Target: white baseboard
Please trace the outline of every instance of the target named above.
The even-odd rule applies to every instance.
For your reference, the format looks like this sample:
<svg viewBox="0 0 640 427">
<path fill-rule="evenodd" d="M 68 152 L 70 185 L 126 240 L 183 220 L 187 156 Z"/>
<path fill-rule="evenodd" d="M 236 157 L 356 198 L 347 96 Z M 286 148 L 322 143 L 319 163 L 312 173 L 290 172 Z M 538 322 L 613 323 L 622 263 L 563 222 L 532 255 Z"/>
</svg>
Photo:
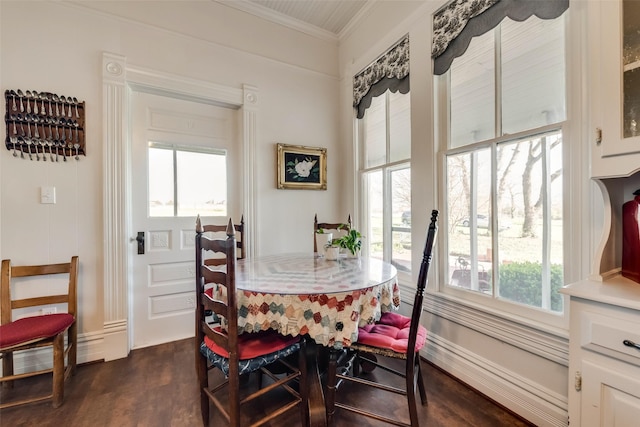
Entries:
<svg viewBox="0 0 640 427">
<path fill-rule="evenodd" d="M 127 357 L 129 353 L 128 336 L 127 322 L 126 318 L 121 320 L 113 321 L 104 323 L 104 361 L 110 361 Z"/>
<path fill-rule="evenodd" d="M 465 349 L 430 332 L 427 342 L 422 350 L 421 355 L 434 364 L 518 415 L 538 426 L 545 426 L 566 427 L 568 423 L 568 402 L 566 396 L 562 396 L 543 386 L 506 369 Z"/>
</svg>

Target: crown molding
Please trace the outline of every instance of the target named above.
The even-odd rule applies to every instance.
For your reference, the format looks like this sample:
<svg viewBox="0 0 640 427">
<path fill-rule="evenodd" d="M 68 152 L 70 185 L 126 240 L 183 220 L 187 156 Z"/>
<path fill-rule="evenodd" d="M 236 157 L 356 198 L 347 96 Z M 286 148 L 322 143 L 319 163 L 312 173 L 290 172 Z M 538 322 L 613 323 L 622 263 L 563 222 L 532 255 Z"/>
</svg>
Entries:
<svg viewBox="0 0 640 427">
<path fill-rule="evenodd" d="M 338 35 L 298 19 L 284 15 L 266 7 L 246 0 L 235 0 L 231 1 L 213 0 L 219 3 L 253 15 L 260 18 L 276 23 L 326 41 L 336 43 L 340 40 Z"/>
</svg>

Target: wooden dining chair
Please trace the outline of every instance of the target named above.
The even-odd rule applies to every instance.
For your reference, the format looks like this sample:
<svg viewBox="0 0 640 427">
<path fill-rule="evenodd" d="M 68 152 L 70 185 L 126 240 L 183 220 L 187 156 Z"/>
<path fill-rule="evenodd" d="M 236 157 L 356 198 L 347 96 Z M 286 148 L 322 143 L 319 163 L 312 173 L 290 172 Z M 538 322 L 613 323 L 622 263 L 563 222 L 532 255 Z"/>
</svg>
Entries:
<svg viewBox="0 0 640 427">
<path fill-rule="evenodd" d="M 318 251 L 316 239 L 316 235 L 317 231 L 321 229 L 326 231 L 327 230 L 333 230 L 338 231 L 342 230 L 346 231 L 351 229 L 352 225 L 352 221 L 349 213 L 348 219 L 346 223 L 334 223 L 318 222 L 317 215 L 315 213 L 314 220 L 314 229 L 313 227 L 314 235 L 313 241 L 314 243 L 314 253 Z"/>
<path fill-rule="evenodd" d="M 32 396 L 17 400 L 2 402 L 0 408 L 4 408 L 42 401 L 51 399 L 53 408 L 61 406 L 64 399 L 64 383 L 67 378 L 75 373 L 77 349 L 77 289 L 78 257 L 74 255 L 69 263 L 23 266 L 12 266 L 10 260 L 2 260 L 0 287 L 0 356 L 2 360 L 2 376 L 0 380 L 4 389 L 12 388 L 16 380 L 43 374 L 52 373 L 52 393 L 42 396 Z M 30 349 L 40 349 L 52 346 L 53 356 L 52 368 L 18 374 L 14 373 L 13 357 L 15 353 Z M 53 293 L 48 287 L 53 282 L 41 280 L 43 275 L 65 275 L 69 277 L 64 293 Z M 15 309 L 37 309 L 36 315 L 13 319 Z M 51 304 L 67 304 L 66 313 L 43 314 L 45 310 L 52 310 Z M 19 287 L 20 291 L 13 294 L 30 296 L 13 299 L 11 290 Z M 65 335 L 67 343 L 65 347 Z"/>
<path fill-rule="evenodd" d="M 245 231 L 245 226 L 244 215 L 242 215 L 239 224 L 234 224 L 234 229 L 236 233 L 236 236 L 239 236 L 239 241 L 236 237 L 237 259 L 244 259 L 246 256 Z M 205 233 L 210 233 L 210 237 L 217 237 L 222 238 L 226 236 L 227 224 L 206 224 L 202 226 Z M 226 258 L 219 255 L 215 256 L 204 260 L 204 264 L 210 266 L 224 266 L 226 263 Z M 219 320 L 215 314 L 210 310 L 206 310 L 205 316 L 209 319 L 209 323 L 217 323 Z M 206 291 L 211 295 L 214 289 L 210 288 Z M 213 287 L 217 290 L 217 285 Z"/>
<path fill-rule="evenodd" d="M 425 344 L 427 331 L 420 323 L 424 293 L 436 235 L 438 210 L 433 210 L 423 253 L 411 317 L 407 317 L 394 312 L 383 313 L 379 321 L 359 329 L 358 338 L 348 349 L 355 355 L 352 365 L 352 376 L 345 372 L 337 372 L 337 362 L 338 350 L 331 349 L 327 377 L 327 417 L 330 424 L 335 414 L 336 407 L 391 424 L 414 427 L 419 426 L 416 398 L 416 387 L 419 392 L 422 405 L 428 403 L 422 375 L 419 351 Z M 338 381 L 345 381 L 407 396 L 410 423 L 400 421 L 385 414 L 336 402 L 337 385 Z M 373 366 L 404 378 L 404 388 L 374 380 Z M 400 371 L 383 362 L 386 358 L 404 360 L 404 370 Z M 378 361 L 376 356 L 381 356 L 382 360 Z"/>
<path fill-rule="evenodd" d="M 234 224 L 234 228 L 236 235 L 237 259 L 243 259 L 246 257 L 245 234 L 245 226 L 244 215 L 242 215 L 239 224 Z M 219 234 L 226 233 L 227 229 L 227 224 L 207 224 L 203 226 L 204 232 L 214 233 L 214 235 Z M 223 265 L 227 262 L 225 258 L 211 258 L 204 261 L 206 265 Z"/>
<path fill-rule="evenodd" d="M 259 426 L 298 406 L 300 410 L 301 425 L 309 425 L 307 389 L 307 371 L 305 353 L 305 341 L 300 337 L 284 336 L 273 330 L 239 334 L 236 286 L 236 252 L 235 227 L 230 219 L 228 223 L 225 240 L 213 239 L 204 235 L 205 228 L 198 217 L 196 224 L 196 290 L 197 294 L 196 317 L 196 368 L 201 394 L 201 413 L 204 426 L 209 425 L 210 402 L 214 405 L 231 426 L 249 425 L 241 415 L 241 407 L 280 387 L 290 393 L 292 398 L 283 400 L 280 395 L 272 400 L 281 404 L 257 420 L 252 420 L 250 425 Z M 247 392 L 240 390 L 241 376 L 256 371 L 268 377 L 273 381 L 263 387 L 261 375 L 257 391 Z M 208 252 L 223 253 L 226 264 L 224 271 L 205 264 L 203 255 Z M 215 367 L 225 375 L 225 380 L 213 385 L 209 385 L 209 371 Z M 204 317 L 207 309 L 223 320 L 217 326 L 209 325 Z M 225 287 L 225 292 L 206 293 L 204 287 L 209 284 Z M 298 367 L 286 359 L 297 353 L 298 357 Z"/>
</svg>

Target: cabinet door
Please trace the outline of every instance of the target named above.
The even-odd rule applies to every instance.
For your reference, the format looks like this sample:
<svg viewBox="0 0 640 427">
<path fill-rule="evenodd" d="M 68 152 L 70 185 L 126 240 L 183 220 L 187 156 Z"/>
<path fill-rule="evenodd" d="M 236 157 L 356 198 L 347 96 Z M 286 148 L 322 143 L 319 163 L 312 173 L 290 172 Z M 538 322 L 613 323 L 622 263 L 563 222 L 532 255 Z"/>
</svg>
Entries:
<svg viewBox="0 0 640 427">
<path fill-rule="evenodd" d="M 594 30 L 590 35 L 590 43 L 592 50 L 591 64 L 592 82 L 592 115 L 594 127 L 601 130 L 601 140 L 594 153 L 594 167 L 597 175 L 609 175 L 606 171 L 602 174 L 598 173 L 601 159 L 613 158 L 617 165 L 612 171 L 612 175 L 627 175 L 638 169 L 637 158 L 630 163 L 618 156 L 630 154 L 640 154 L 640 39 L 636 36 L 640 30 L 640 3 L 636 0 L 607 1 L 589 2 L 590 12 L 590 28 Z"/>
<path fill-rule="evenodd" d="M 582 388 L 581 417 L 583 427 L 630 427 L 637 426 L 640 419 L 640 368 L 620 362 L 611 361 L 596 363 L 584 359 L 582 366 Z"/>
</svg>

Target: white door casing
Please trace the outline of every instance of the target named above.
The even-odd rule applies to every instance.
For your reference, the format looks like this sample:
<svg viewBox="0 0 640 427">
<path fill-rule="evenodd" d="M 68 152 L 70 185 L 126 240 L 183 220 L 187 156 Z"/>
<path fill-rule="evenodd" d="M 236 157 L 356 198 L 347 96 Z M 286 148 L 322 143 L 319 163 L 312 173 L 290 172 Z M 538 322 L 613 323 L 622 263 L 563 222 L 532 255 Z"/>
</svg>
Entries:
<svg viewBox="0 0 640 427">
<path fill-rule="evenodd" d="M 103 204 L 104 208 L 103 249 L 104 272 L 103 276 L 104 304 L 103 353 L 105 361 L 126 357 L 130 349 L 130 326 L 129 317 L 131 281 L 130 258 L 135 247 L 129 242 L 133 234 L 131 213 L 130 122 L 130 96 L 132 92 L 145 92 L 170 95 L 179 98 L 232 107 L 240 109 L 239 120 L 240 136 L 242 143 L 242 167 L 244 175 L 242 194 L 243 213 L 246 223 L 251 224 L 245 233 L 247 245 L 247 256 L 254 256 L 254 248 L 258 246 L 257 207 L 255 200 L 256 176 L 251 165 L 255 164 L 257 132 L 258 92 L 256 87 L 245 85 L 239 89 L 128 65 L 124 56 L 103 52 Z"/>
</svg>

